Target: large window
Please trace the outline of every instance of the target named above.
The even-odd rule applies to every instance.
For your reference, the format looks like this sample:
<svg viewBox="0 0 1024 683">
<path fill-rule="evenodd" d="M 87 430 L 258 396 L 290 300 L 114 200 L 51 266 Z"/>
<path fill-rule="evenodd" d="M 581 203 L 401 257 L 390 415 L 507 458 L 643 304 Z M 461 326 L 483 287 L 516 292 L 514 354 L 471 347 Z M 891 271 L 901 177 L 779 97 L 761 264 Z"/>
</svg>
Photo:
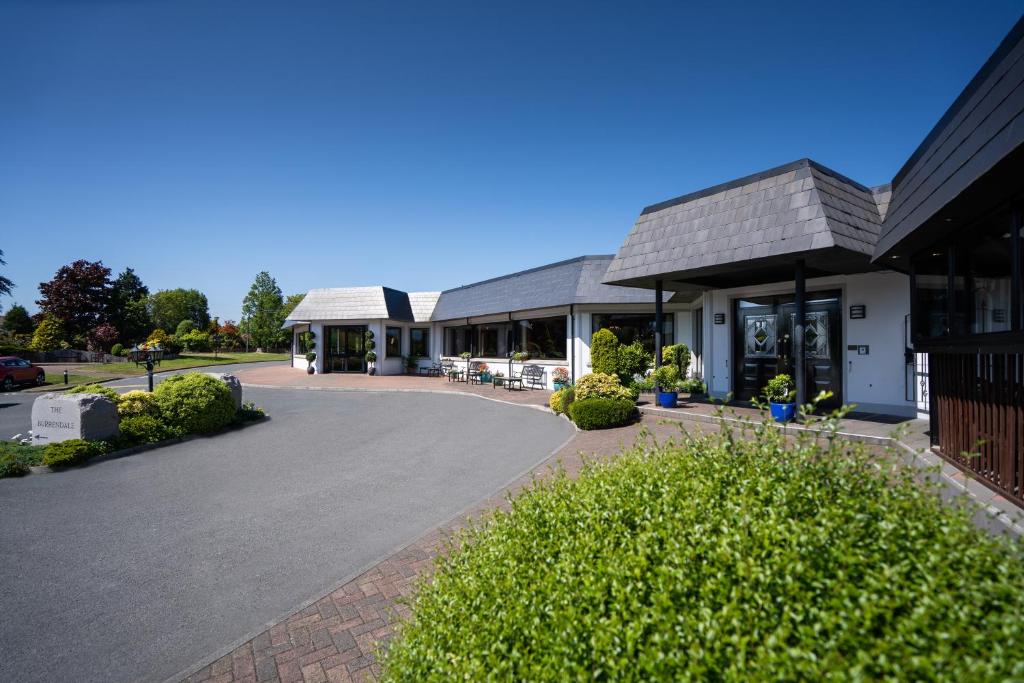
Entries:
<svg viewBox="0 0 1024 683">
<path fill-rule="evenodd" d="M 564 316 L 536 318 L 517 321 L 518 329 L 518 338 L 515 343 L 519 349 L 530 354 L 531 359 L 546 359 L 565 360 L 567 356 L 567 330 L 566 317 Z"/>
<path fill-rule="evenodd" d="M 915 339 L 954 338 L 1012 331 L 1014 306 L 1021 306 L 1022 293 L 1013 290 L 1014 248 L 1021 249 L 1022 237 L 1012 235 L 1010 216 L 1005 213 L 960 233 L 961 237 L 954 242 L 938 245 L 915 255 L 911 261 L 913 276 L 913 323 Z"/>
<path fill-rule="evenodd" d="M 627 345 L 639 340 L 649 352 L 653 353 L 654 347 L 655 318 L 654 314 L 592 314 L 592 333 L 602 329 L 608 329 L 613 332 L 621 343 Z M 666 346 L 674 344 L 674 317 L 672 313 L 664 313 L 663 318 L 663 326 L 662 345 Z"/>
<path fill-rule="evenodd" d="M 464 325 L 444 328 L 444 354 L 448 356 L 458 356 L 464 352 L 474 353 L 473 332 L 473 327 L 468 325 Z"/>
<path fill-rule="evenodd" d="M 385 357 L 397 357 L 401 356 L 401 328 L 397 327 L 387 327 L 385 337 Z"/>
<path fill-rule="evenodd" d="M 430 357 L 430 332 L 429 328 L 410 328 L 410 355 L 417 357 Z"/>
</svg>

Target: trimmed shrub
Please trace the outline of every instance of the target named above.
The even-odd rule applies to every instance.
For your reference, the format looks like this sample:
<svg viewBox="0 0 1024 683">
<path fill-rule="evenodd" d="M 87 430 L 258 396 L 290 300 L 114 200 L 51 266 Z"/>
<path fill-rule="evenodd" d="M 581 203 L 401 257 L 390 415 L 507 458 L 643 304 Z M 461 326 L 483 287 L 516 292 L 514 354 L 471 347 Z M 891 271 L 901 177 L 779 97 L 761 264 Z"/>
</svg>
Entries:
<svg viewBox="0 0 1024 683">
<path fill-rule="evenodd" d="M 23 476 L 30 473 L 30 465 L 13 454 L 7 454 L 0 455 L 0 478 L 17 477 Z"/>
<path fill-rule="evenodd" d="M 574 401 L 569 409 L 569 415 L 572 420 L 580 429 L 589 430 L 610 428 L 624 425 L 631 421 L 636 415 L 635 401 L 631 398 L 588 398 Z"/>
<path fill-rule="evenodd" d="M 692 355 L 690 350 L 686 344 L 680 343 L 663 347 L 662 352 L 662 363 L 676 366 L 679 379 L 685 379 L 689 372 L 689 367 Z"/>
<path fill-rule="evenodd" d="M 603 398 L 632 398 L 633 394 L 630 390 L 622 386 L 617 376 L 595 372 L 582 376 L 575 386 L 575 400 L 581 400 L 598 397 Z"/>
<path fill-rule="evenodd" d="M 170 377 L 157 386 L 154 393 L 162 415 L 168 427 L 182 433 L 208 433 L 219 429 L 231 423 L 235 416 L 235 407 L 231 392 L 224 383 L 213 377 L 200 373 L 187 373 Z"/>
<path fill-rule="evenodd" d="M 98 441 L 87 441 L 79 439 L 73 439 L 47 445 L 43 451 L 42 464 L 54 468 L 68 467 L 81 464 L 94 457 L 105 453 L 108 449 L 106 442 Z"/>
<path fill-rule="evenodd" d="M 563 473 L 535 482 L 504 511 L 497 510 L 455 539 L 430 579 L 423 578 L 411 603 L 412 616 L 390 643 L 382 663 L 385 680 L 712 680 L 716 681 L 931 680 L 968 681 L 1018 680 L 1024 673 L 1024 568 L 1018 545 L 986 536 L 971 524 L 968 512 L 943 505 L 939 497 L 883 458 L 841 439 L 798 438 L 788 445 L 779 430 L 761 424 L 747 440 L 727 429 L 663 446 L 642 445 L 612 460 L 590 461 L 575 481 Z"/>
<path fill-rule="evenodd" d="M 119 394 L 111 388 L 97 384 L 86 384 L 73 387 L 65 392 L 67 394 L 77 394 L 84 393 L 101 395 L 114 401 L 115 405 L 119 402 L 120 398 Z"/>
<path fill-rule="evenodd" d="M 667 364 L 661 366 L 654 371 L 653 375 L 655 384 L 661 391 L 668 392 L 677 391 L 677 386 L 679 379 L 678 369 L 675 365 Z"/>
<path fill-rule="evenodd" d="M 119 397 L 118 406 L 118 413 L 123 418 L 130 417 L 145 416 L 158 417 L 160 413 L 159 405 L 154 394 L 146 391 L 134 390 L 125 393 Z"/>
<path fill-rule="evenodd" d="M 567 393 L 571 392 L 570 388 L 567 387 L 553 392 L 549 398 L 549 406 L 555 414 L 560 414 L 566 412 L 566 408 L 564 404 L 564 399 Z"/>
<path fill-rule="evenodd" d="M 176 335 L 175 341 L 182 345 L 187 351 L 209 351 L 211 347 L 210 335 L 200 330 L 192 330 L 182 335 Z"/>
<path fill-rule="evenodd" d="M 124 355 L 124 349 L 123 345 L 119 343 L 115 343 L 111 348 L 110 353 L 114 356 L 120 356 Z"/>
<path fill-rule="evenodd" d="M 592 334 L 590 350 L 591 358 L 591 365 L 593 373 L 597 373 L 609 375 L 616 375 L 618 371 L 618 353 L 620 344 L 616 336 L 610 330 L 603 328 Z"/>
<path fill-rule="evenodd" d="M 11 441 L 6 442 L 0 442 L 0 478 L 24 476 L 30 472 L 30 466 L 41 464 L 43 447 L 26 445 Z"/>
<path fill-rule="evenodd" d="M 617 374 L 623 386 L 630 386 L 636 378 L 645 376 L 653 363 L 653 355 L 647 352 L 642 343 L 637 340 L 631 344 L 619 346 L 617 353 Z"/>
<path fill-rule="evenodd" d="M 120 435 L 121 445 L 126 446 L 144 443 L 156 443 L 177 435 L 168 429 L 160 418 L 145 414 L 123 417 L 120 421 Z"/>
</svg>

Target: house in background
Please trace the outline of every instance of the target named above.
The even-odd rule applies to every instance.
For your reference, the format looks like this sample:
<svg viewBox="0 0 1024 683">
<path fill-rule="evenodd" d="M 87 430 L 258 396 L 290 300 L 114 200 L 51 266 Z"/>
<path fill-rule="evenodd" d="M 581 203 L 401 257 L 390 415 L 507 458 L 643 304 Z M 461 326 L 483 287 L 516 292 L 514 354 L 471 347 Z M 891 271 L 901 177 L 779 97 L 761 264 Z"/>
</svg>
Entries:
<svg viewBox="0 0 1024 683">
<path fill-rule="evenodd" d="M 567 368 L 573 378 L 589 373 L 591 333 L 605 326 L 625 344 L 638 339 L 653 351 L 655 309 L 650 292 L 606 285 L 601 282 L 612 255 L 583 256 L 440 292 L 405 292 L 385 287 L 312 289 L 292 313 L 287 324 L 294 329 L 293 366 L 306 369 L 306 350 L 316 351 L 318 372 L 365 372 L 366 331 L 372 331 L 376 347 L 378 373 L 386 375 L 404 373 L 403 356 L 417 356 L 421 365 L 431 365 L 446 357 L 459 363 L 463 352 L 505 374 L 520 373 L 525 363 L 541 366 L 548 387 L 553 387 L 552 371 L 557 367 Z M 678 303 L 667 294 L 664 298 L 663 339 L 693 343 L 694 318 L 690 302 Z M 512 361 L 513 352 L 528 352 L 529 361 Z M 312 347 L 302 346 L 308 330 L 314 333 Z"/>
</svg>

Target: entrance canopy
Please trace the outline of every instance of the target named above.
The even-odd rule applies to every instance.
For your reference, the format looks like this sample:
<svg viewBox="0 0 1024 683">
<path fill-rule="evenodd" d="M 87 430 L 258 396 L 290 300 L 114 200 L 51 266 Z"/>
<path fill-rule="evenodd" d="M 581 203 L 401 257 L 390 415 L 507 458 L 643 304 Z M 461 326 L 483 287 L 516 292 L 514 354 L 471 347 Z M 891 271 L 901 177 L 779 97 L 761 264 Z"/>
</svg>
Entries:
<svg viewBox="0 0 1024 683">
<path fill-rule="evenodd" d="M 785 165 L 645 208 L 606 272 L 604 283 L 631 287 L 654 288 L 659 279 L 666 290 L 679 291 L 691 289 L 759 284 L 793 279 L 795 262 L 804 260 L 807 276 L 864 272 L 879 269 L 870 262 L 890 197 L 889 187 L 868 188 L 806 158 Z"/>
</svg>

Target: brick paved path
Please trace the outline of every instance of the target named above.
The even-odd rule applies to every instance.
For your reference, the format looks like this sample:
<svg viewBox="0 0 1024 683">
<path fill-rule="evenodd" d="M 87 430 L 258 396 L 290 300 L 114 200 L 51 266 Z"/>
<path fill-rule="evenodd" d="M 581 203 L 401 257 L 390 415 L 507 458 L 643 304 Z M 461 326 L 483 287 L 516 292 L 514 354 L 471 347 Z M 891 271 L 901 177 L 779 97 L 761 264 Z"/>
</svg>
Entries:
<svg viewBox="0 0 1024 683">
<path fill-rule="evenodd" d="M 367 571 L 186 678 L 188 683 L 214 681 L 218 683 L 295 682 L 315 683 L 376 680 L 381 672 L 375 654 L 379 643 L 385 643 L 391 636 L 396 620 L 408 616 L 407 607 L 396 604 L 399 596 L 409 596 L 417 578 L 433 569 L 433 560 L 449 535 L 488 508 L 506 507 L 505 493 L 514 493 L 530 482 L 534 475 L 545 476 L 558 461 L 571 476 L 579 472 L 585 456 L 607 457 L 634 443 L 642 427 L 646 427 L 658 441 L 679 433 L 679 425 L 645 415 L 640 423 L 619 429 L 576 433 L 576 437 L 560 451 L 498 495 L 481 503 L 443 526 L 433 530 Z M 680 423 L 692 431 L 715 429 L 712 424 Z"/>
</svg>

